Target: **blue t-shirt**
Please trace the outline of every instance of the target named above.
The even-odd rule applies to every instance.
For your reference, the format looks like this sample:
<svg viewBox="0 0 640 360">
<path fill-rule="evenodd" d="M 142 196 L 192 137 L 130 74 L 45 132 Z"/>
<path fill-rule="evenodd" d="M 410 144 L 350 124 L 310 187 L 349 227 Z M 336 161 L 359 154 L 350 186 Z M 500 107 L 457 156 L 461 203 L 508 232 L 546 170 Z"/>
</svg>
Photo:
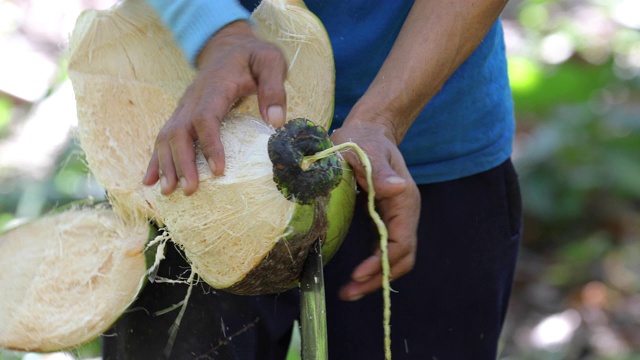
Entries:
<svg viewBox="0 0 640 360">
<path fill-rule="evenodd" d="M 399 147 L 416 183 L 431 183 L 455 179 L 481 172 L 496 166 L 508 159 L 511 153 L 514 130 L 513 105 L 508 81 L 502 28 L 499 20 L 492 27 L 478 48 L 454 73 L 439 92 L 426 106 L 413 123 Z M 340 126 L 354 104 L 364 93 L 374 78 L 390 50 L 413 3 L 407 0 L 388 1 L 382 6 L 373 6 L 368 0 L 307 0 L 306 5 L 324 24 L 332 43 L 336 66 L 336 104 L 333 128 Z M 191 61 L 208 38 L 224 24 L 242 18 L 242 11 L 235 0 L 147 0 L 160 14 Z M 185 9 L 194 7 L 215 3 L 218 10 L 207 13 L 215 15 L 209 27 L 195 26 L 203 22 L 194 20 L 201 11 L 189 12 Z M 260 1 L 240 1 L 248 9 L 253 9 Z M 229 11 L 221 11 L 225 6 Z"/>
</svg>

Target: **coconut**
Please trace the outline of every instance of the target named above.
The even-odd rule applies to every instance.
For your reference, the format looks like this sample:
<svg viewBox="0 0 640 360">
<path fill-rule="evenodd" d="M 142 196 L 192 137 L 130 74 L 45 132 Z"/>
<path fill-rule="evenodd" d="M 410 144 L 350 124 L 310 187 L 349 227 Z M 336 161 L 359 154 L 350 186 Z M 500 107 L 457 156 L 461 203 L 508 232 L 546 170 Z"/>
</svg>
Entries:
<svg viewBox="0 0 640 360">
<path fill-rule="evenodd" d="M 240 100 L 228 114 L 221 127 L 221 139 L 225 148 L 226 166 L 224 176 L 214 177 L 198 149 L 197 160 L 200 183 L 196 193 L 187 197 L 179 190 L 168 196 L 161 195 L 159 188 L 143 188 L 141 181 L 157 134 L 176 106 L 180 97 L 193 78 L 193 74 L 168 32 L 151 9 L 141 0 L 128 0 L 109 10 L 87 12 L 80 17 L 72 36 L 69 65 L 69 74 L 76 93 L 79 123 L 78 135 L 89 165 L 97 180 L 103 184 L 116 211 L 124 217 L 149 216 L 166 225 L 173 241 L 183 248 L 196 273 L 213 287 L 241 294 L 278 293 L 296 285 L 302 265 L 312 243 L 318 239 L 324 242 L 323 251 L 328 256 L 335 253 L 349 226 L 355 200 L 355 184 L 352 173 L 346 163 L 335 158 L 324 167 L 335 189 L 327 189 L 311 194 L 301 203 L 299 194 L 288 191 L 294 183 L 280 184 L 275 182 L 269 141 L 277 132 L 262 121 L 255 95 Z M 318 151 L 331 145 L 325 134 L 333 115 L 335 69 L 330 42 L 322 24 L 300 1 L 265 0 L 253 12 L 252 21 L 259 36 L 279 46 L 288 61 L 287 94 L 287 115 L 291 118 L 308 118 L 318 125 L 298 126 L 299 130 L 323 133 Z M 302 188 L 317 186 L 302 182 Z M 336 168 L 346 169 L 337 173 Z"/>
<path fill-rule="evenodd" d="M 323 252 L 327 260 L 334 254 L 344 237 L 351 219 L 355 198 L 355 181 L 347 165 L 334 156 L 325 163 L 318 163 L 317 170 L 307 179 L 297 175 L 291 164 L 285 167 L 273 156 L 283 154 L 274 140 L 275 131 L 260 120 L 244 115 L 237 115 L 226 118 L 221 137 L 228 160 L 224 176 L 216 177 L 212 175 L 202 154 L 198 153 L 197 162 L 201 183 L 197 192 L 190 196 L 175 192 L 168 196 L 161 196 L 157 187 L 157 206 L 171 234 L 172 239 L 183 248 L 196 273 L 213 287 L 241 294 L 258 294 L 284 291 L 296 285 L 302 265 L 314 241 L 320 238 L 324 241 Z M 325 143 L 310 153 L 330 147 L 331 143 L 321 127 L 300 120 L 288 122 L 281 132 L 282 137 L 293 143 L 299 128 L 316 130 L 325 136 Z M 293 178 L 274 180 L 274 171 L 280 167 L 285 173 L 293 173 Z M 322 188 L 317 182 L 323 175 L 332 185 Z M 292 183 L 311 194 L 301 195 Z M 271 156 L 266 149 L 273 150 Z M 302 162 L 300 157 L 294 164 Z"/>
<path fill-rule="evenodd" d="M 91 340 L 107 329 L 125 310 L 135 298 L 144 281 L 146 268 L 145 257 L 143 253 L 149 234 L 149 225 L 144 222 L 133 223 L 125 222 L 107 208 L 75 208 L 70 210 L 48 215 L 8 231 L 0 236 L 0 287 L 2 294 L 0 305 L 0 347 L 26 351 L 51 351 L 73 347 Z"/>
</svg>

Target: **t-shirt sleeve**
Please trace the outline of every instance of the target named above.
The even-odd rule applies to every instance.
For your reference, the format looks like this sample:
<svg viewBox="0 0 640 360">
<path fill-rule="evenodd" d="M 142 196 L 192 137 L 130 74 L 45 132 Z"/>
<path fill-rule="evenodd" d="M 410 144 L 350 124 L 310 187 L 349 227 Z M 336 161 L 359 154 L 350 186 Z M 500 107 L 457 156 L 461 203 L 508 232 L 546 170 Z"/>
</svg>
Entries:
<svg viewBox="0 0 640 360">
<path fill-rule="evenodd" d="M 157 11 L 162 21 L 172 33 L 174 37 L 190 64 L 195 65 L 195 61 L 200 51 L 209 39 L 213 35 L 224 26 L 234 21 L 249 19 L 250 14 L 237 0 L 146 0 L 149 5 Z"/>
</svg>

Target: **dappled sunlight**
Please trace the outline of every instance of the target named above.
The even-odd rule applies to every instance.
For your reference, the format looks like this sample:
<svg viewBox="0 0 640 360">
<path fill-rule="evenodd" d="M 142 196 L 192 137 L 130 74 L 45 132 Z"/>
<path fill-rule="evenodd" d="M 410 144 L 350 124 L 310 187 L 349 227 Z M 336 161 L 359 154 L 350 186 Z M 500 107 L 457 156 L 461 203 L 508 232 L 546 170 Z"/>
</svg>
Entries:
<svg viewBox="0 0 640 360">
<path fill-rule="evenodd" d="M 509 72 L 516 107 L 517 129 L 514 157 L 521 181 L 525 211 L 524 237 L 513 296 L 504 334 L 503 359 L 635 359 L 640 353 L 640 240 L 640 121 L 640 16 L 640 2 L 633 0 L 576 1 L 572 0 L 544 1 L 510 1 L 503 17 L 509 62 Z"/>
<path fill-rule="evenodd" d="M 76 358 L 75 357 L 68 353 L 62 352 L 55 352 L 57 353 L 43 354 L 38 354 L 32 353 L 28 354 L 23 357 L 23 360 L 73 360 Z"/>
<path fill-rule="evenodd" d="M 48 97 L 34 106 L 22 124 L 17 125 L 13 134 L 5 139 L 0 140 L 0 168 L 10 168 L 34 178 L 41 178 L 50 173 L 58 156 L 71 137 L 72 130 L 77 124 L 77 120 L 74 97 L 70 82 L 66 81 Z"/>
<path fill-rule="evenodd" d="M 73 139 L 73 132 L 77 123 L 74 95 L 66 75 L 66 64 L 64 57 L 67 47 L 69 34 L 79 13 L 88 6 L 95 8 L 107 8 L 116 0 L 99 0 L 90 2 L 79 0 L 50 1 L 46 0 L 16 1 L 0 0 L 0 106 L 0 230 L 10 223 L 16 224 L 15 218 L 33 218 L 51 209 L 55 203 L 90 197 L 103 197 L 103 192 L 91 177 L 87 175 L 82 154 Z"/>
<path fill-rule="evenodd" d="M 536 348 L 549 350 L 553 350 L 562 345 L 569 343 L 581 322 L 580 314 L 574 310 L 570 309 L 560 313 L 548 316 L 538 323 L 531 331 L 528 338 L 531 345 Z"/>
<path fill-rule="evenodd" d="M 640 29 L 640 16 L 637 15 L 640 14 L 640 2 L 633 0 L 621 0 L 616 2 L 615 3 L 611 12 L 612 18 L 619 23 L 625 26 L 636 29 Z"/>
</svg>

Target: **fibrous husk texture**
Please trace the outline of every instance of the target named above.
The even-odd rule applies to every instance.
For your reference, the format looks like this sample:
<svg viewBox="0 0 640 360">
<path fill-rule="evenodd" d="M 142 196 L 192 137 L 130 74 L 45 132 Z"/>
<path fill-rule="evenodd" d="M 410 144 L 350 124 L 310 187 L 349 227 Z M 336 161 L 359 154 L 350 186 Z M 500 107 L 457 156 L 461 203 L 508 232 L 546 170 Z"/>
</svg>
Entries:
<svg viewBox="0 0 640 360">
<path fill-rule="evenodd" d="M 287 94 L 287 119 L 306 118 L 328 130 L 333 116 L 334 102 L 335 72 L 332 47 L 323 25 L 304 5 L 302 1 L 282 0 L 263 1 L 252 14 L 252 19 L 256 25 L 257 32 L 262 38 L 279 46 L 286 58 L 289 66 L 285 87 Z M 246 99 L 238 106 L 237 111 L 260 117 L 255 96 Z"/>
<path fill-rule="evenodd" d="M 271 249 L 285 234 L 296 207 L 295 203 L 287 200 L 277 189 L 273 180 L 272 165 L 266 150 L 269 137 L 274 131 L 263 122 L 248 116 L 229 117 L 224 124 L 221 138 L 228 159 L 224 176 L 216 177 L 212 175 L 202 154 L 198 152 L 197 163 L 201 182 L 198 191 L 189 197 L 178 191 L 166 197 L 159 196 L 157 205 L 171 234 L 173 241 L 182 246 L 195 271 L 207 282 L 215 288 L 226 288 L 242 279 L 244 275 L 260 263 Z"/>
<path fill-rule="evenodd" d="M 147 223 L 125 223 L 109 209 L 74 209 L 65 212 L 49 215 L 11 230 L 0 236 L 0 287 L 2 294 L 0 305 L 0 347 L 34 351 L 49 351 L 68 348 L 91 340 L 107 329 L 125 310 L 135 297 L 141 287 L 146 268 L 143 252 L 150 231 Z"/>
<path fill-rule="evenodd" d="M 141 182 L 153 150 L 156 136 L 177 105 L 178 100 L 193 78 L 193 72 L 179 50 L 173 43 L 172 36 L 149 7 L 141 0 L 123 2 L 112 9 L 101 11 L 86 11 L 78 19 L 70 41 L 69 70 L 77 102 L 78 124 L 77 136 L 84 151 L 91 171 L 107 191 L 115 211 L 126 217 L 151 217 L 155 215 L 154 196 Z"/>
</svg>

